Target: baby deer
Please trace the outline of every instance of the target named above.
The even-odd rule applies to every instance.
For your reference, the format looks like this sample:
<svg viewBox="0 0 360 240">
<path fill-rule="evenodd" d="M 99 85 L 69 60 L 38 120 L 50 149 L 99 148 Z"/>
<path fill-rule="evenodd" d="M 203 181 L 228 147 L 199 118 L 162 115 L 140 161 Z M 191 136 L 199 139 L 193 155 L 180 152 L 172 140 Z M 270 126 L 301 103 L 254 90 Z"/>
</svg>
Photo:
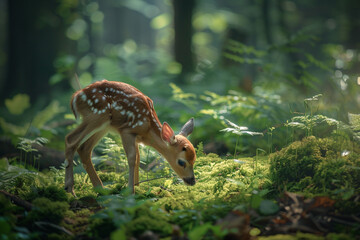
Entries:
<svg viewBox="0 0 360 240">
<path fill-rule="evenodd" d="M 127 158 L 129 167 L 129 187 L 134 194 L 134 186 L 139 184 L 139 171 L 140 159 L 138 146 L 139 142 L 152 147 L 164 156 L 178 176 L 188 185 L 195 185 L 195 180 L 193 166 L 196 159 L 195 151 L 187 136 L 192 133 L 194 125 L 193 117 L 182 127 L 179 134 L 175 135 L 171 127 L 165 122 L 161 124 L 155 111 L 152 100 L 134 87 L 125 83 L 103 80 L 92 84 L 85 88 L 73 94 L 71 102 L 71 108 L 76 118 L 80 115 L 82 116 L 82 122 L 79 126 L 66 136 L 65 141 L 66 173 L 65 174 L 65 189 L 75 195 L 74 191 L 73 158 L 76 150 L 78 153 L 82 163 L 89 176 L 94 187 L 103 186 L 101 181 L 97 174 L 91 161 L 91 154 L 94 147 L 101 138 L 110 130 L 115 130 L 120 134 Z"/>
</svg>

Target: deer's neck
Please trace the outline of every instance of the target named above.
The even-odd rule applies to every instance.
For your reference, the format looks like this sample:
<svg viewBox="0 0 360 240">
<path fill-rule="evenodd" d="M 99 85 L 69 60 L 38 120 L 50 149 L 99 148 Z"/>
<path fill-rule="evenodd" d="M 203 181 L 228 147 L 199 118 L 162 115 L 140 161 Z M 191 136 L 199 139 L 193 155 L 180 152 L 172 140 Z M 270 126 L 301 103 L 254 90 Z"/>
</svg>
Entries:
<svg viewBox="0 0 360 240">
<path fill-rule="evenodd" d="M 143 143 L 147 145 L 152 147 L 158 151 L 161 155 L 167 159 L 168 159 L 169 152 L 168 150 L 169 148 L 168 143 L 167 145 L 165 141 L 162 140 L 160 133 L 161 134 L 157 129 L 155 130 L 151 129 L 148 133 L 147 136 L 142 139 Z"/>
</svg>

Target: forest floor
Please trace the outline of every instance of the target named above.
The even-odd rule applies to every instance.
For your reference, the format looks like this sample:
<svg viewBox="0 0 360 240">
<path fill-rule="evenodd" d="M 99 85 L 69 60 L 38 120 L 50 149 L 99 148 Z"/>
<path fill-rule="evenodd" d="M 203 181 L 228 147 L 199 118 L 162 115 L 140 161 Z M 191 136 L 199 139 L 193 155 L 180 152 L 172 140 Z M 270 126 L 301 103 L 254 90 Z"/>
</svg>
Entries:
<svg viewBox="0 0 360 240">
<path fill-rule="evenodd" d="M 270 166 L 269 157 L 265 156 L 250 158 L 228 159 L 221 158 L 215 154 L 201 155 L 196 162 L 195 173 L 197 180 L 196 186 L 186 186 L 175 176 L 159 178 L 153 171 L 140 171 L 142 183 L 136 187 L 136 195 L 130 195 L 127 190 L 127 174 L 102 170 L 98 171 L 106 189 L 93 189 L 87 175 L 81 171 L 75 174 L 75 186 L 76 198 L 63 190 L 64 170 L 53 169 L 45 171 L 28 170 L 17 165 L 8 164 L 6 159 L 2 159 L 0 175 L 2 179 L 0 187 L 0 239 L 192 239 L 322 239 L 360 239 L 359 193 L 355 191 L 349 193 L 345 191 L 316 193 L 312 192 L 310 184 L 302 191 L 289 191 L 274 186 L 269 173 Z M 170 170 L 166 167 L 161 170 L 162 176 L 169 176 Z"/>
</svg>

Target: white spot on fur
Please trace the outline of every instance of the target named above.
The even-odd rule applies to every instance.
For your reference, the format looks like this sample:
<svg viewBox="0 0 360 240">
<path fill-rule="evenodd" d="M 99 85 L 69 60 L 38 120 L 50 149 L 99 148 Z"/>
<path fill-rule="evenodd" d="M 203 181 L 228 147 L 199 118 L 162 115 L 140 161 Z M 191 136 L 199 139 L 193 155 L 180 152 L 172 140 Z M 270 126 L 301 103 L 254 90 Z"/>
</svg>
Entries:
<svg viewBox="0 0 360 240">
<path fill-rule="evenodd" d="M 95 104 L 99 102 L 100 101 L 96 98 L 94 102 L 95 102 Z"/>
<path fill-rule="evenodd" d="M 84 101 L 86 101 L 87 98 L 84 92 L 81 92 L 81 99 Z"/>
<path fill-rule="evenodd" d="M 98 111 L 99 110 L 95 108 L 93 111 L 96 115 Z"/>
<path fill-rule="evenodd" d="M 119 113 L 122 115 L 124 115 L 126 111 L 124 110 Z"/>
<path fill-rule="evenodd" d="M 98 90 L 95 88 L 93 90 L 92 88 L 92 93 L 94 93 Z"/>
<path fill-rule="evenodd" d="M 139 115 L 136 117 L 140 118 L 141 116 L 141 114 L 137 114 Z"/>
<path fill-rule="evenodd" d="M 105 96 L 102 96 L 103 101 L 105 101 Z"/>
<path fill-rule="evenodd" d="M 138 121 L 137 125 L 138 124 L 140 127 L 141 125 L 142 127 L 143 123 L 142 121 Z"/>
<path fill-rule="evenodd" d="M 91 100 L 89 99 L 88 98 L 87 102 L 89 106 L 92 106 L 93 104 Z"/>
</svg>

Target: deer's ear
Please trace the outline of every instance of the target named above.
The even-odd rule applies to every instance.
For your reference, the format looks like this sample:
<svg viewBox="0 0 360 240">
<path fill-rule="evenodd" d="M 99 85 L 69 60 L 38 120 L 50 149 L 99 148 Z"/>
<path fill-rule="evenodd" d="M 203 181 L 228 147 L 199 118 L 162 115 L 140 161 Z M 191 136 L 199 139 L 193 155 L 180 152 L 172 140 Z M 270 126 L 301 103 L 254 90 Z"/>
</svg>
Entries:
<svg viewBox="0 0 360 240">
<path fill-rule="evenodd" d="M 187 122 L 186 122 L 184 126 L 182 128 L 179 134 L 184 136 L 187 137 L 193 132 L 194 126 L 194 119 L 192 118 Z"/>
<path fill-rule="evenodd" d="M 174 131 L 172 129 L 166 122 L 164 122 L 161 130 L 161 137 L 162 139 L 170 144 L 174 144 L 176 142 L 175 137 Z"/>
</svg>

